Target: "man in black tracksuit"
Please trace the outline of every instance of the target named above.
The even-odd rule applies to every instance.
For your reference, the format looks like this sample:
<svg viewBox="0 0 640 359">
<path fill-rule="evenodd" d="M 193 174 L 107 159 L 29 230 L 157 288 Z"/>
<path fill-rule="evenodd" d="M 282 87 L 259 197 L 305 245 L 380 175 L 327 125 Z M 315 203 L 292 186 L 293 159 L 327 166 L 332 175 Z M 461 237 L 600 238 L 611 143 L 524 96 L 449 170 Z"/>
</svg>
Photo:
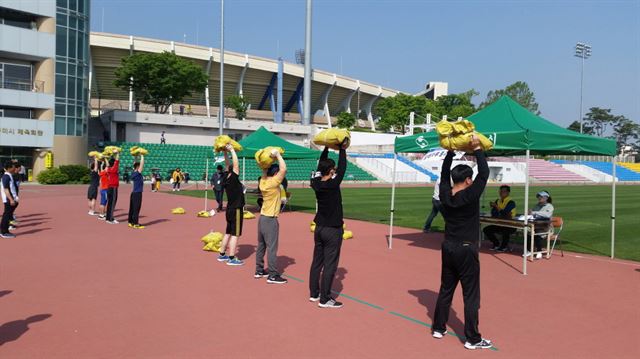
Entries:
<svg viewBox="0 0 640 359">
<path fill-rule="evenodd" d="M 477 244 L 479 239 L 480 224 L 479 219 L 479 200 L 488 180 L 489 170 L 484 153 L 477 138 L 473 136 L 470 146 L 473 150 L 477 160 L 478 175 L 472 181 L 473 171 L 468 165 L 461 164 L 450 170 L 454 155 L 454 151 L 449 151 L 442 165 L 440 188 L 440 194 L 445 222 L 445 238 L 442 244 L 442 262 L 441 285 L 436 305 L 432 333 L 433 337 L 440 339 L 446 334 L 446 325 L 454 292 L 459 281 L 462 285 L 464 304 L 465 334 L 466 339 L 465 348 L 470 349 L 490 348 L 492 345 L 490 341 L 482 338 L 478 330 L 478 313 L 480 305 L 480 270 Z M 451 180 L 455 183 L 451 187 Z"/>
<path fill-rule="evenodd" d="M 342 303 L 335 300 L 331 295 L 331 287 L 338 265 L 343 237 L 343 212 L 340 185 L 344 177 L 347 165 L 346 152 L 349 143 L 346 139 L 339 152 L 339 159 L 337 169 L 334 161 L 328 158 L 329 149 L 325 147 L 318 163 L 317 172 L 311 180 L 311 186 L 315 192 L 317 203 L 317 212 L 314 220 L 316 224 L 314 235 L 314 247 L 313 260 L 310 271 L 310 301 L 319 302 L 318 306 L 324 308 L 342 308 Z"/>
</svg>

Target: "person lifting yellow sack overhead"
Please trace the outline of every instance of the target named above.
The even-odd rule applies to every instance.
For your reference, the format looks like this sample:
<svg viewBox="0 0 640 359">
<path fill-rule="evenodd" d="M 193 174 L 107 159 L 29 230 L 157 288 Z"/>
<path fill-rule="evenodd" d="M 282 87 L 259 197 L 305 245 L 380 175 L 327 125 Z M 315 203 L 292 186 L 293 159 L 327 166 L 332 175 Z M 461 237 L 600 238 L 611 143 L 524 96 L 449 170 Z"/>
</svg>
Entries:
<svg viewBox="0 0 640 359">
<path fill-rule="evenodd" d="M 130 154 L 133 156 L 148 155 L 148 150 L 138 146 L 132 146 L 130 149 Z"/>
<path fill-rule="evenodd" d="M 243 149 L 242 145 L 241 145 L 236 141 L 226 135 L 220 135 L 222 136 L 217 136 L 214 141 L 214 151 L 217 152 L 225 152 L 227 151 L 226 147 L 229 143 L 230 144 L 236 152 L 242 151 Z"/>
<path fill-rule="evenodd" d="M 330 128 L 322 131 L 315 135 L 313 139 L 313 143 L 319 146 L 325 146 L 330 148 L 334 150 L 338 150 L 341 148 L 347 149 L 350 143 L 350 133 L 348 130 L 340 128 Z"/>
<path fill-rule="evenodd" d="M 453 122 L 450 122 L 446 120 L 439 121 L 436 125 L 436 130 L 439 136 L 439 142 L 441 147 L 447 150 L 462 151 L 469 153 L 473 152 L 469 145 L 474 134 L 478 139 L 483 150 L 488 151 L 493 148 L 493 143 L 484 135 L 475 131 L 475 127 L 473 123 L 465 119 L 464 119 Z"/>
<path fill-rule="evenodd" d="M 256 152 L 254 157 L 258 165 L 262 170 L 267 169 L 275 163 L 276 159 L 273 155 L 273 151 L 278 151 L 282 156 L 285 152 L 283 148 L 279 147 L 268 146 Z"/>
</svg>

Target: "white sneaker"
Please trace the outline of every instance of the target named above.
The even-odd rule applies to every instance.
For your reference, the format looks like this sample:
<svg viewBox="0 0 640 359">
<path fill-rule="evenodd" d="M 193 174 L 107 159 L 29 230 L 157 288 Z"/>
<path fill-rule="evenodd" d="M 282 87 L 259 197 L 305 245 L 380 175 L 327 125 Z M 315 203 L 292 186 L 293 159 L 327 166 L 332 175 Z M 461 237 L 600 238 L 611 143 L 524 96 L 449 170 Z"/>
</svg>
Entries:
<svg viewBox="0 0 640 359">
<path fill-rule="evenodd" d="M 88 215 L 92 216 L 96 215 L 94 211 L 90 211 L 89 210 Z"/>
<path fill-rule="evenodd" d="M 9 228 L 9 230 L 15 230 L 18 228 L 12 225 L 10 225 Z"/>
<path fill-rule="evenodd" d="M 216 212 L 215 209 L 213 209 L 209 211 L 210 216 L 215 216 Z"/>
<path fill-rule="evenodd" d="M 537 259 L 542 259 L 543 256 L 542 253 L 537 253 L 535 257 Z"/>
<path fill-rule="evenodd" d="M 320 296 L 316 296 L 318 297 L 310 297 L 309 300 L 311 302 L 318 302 L 320 300 Z"/>
<path fill-rule="evenodd" d="M 492 347 L 492 345 L 491 341 L 483 338 L 480 342 L 476 343 L 465 342 L 464 347 L 467 349 L 473 350 L 478 349 L 488 349 Z"/>
<path fill-rule="evenodd" d="M 435 329 L 432 333 L 432 337 L 438 339 L 442 339 L 448 332 L 446 330 L 443 332 L 435 331 Z"/>
<path fill-rule="evenodd" d="M 119 224 L 119 223 L 118 221 L 114 219 L 113 221 L 106 221 L 106 223 L 111 224 Z"/>
</svg>

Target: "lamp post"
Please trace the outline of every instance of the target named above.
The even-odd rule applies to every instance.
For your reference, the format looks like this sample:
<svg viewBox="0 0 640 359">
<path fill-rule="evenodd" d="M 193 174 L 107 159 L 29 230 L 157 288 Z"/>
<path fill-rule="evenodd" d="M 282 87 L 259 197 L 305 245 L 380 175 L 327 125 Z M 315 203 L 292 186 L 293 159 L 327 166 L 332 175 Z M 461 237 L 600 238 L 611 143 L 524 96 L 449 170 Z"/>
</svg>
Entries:
<svg viewBox="0 0 640 359">
<path fill-rule="evenodd" d="M 219 112 L 219 134 L 222 135 L 223 133 L 224 117 L 224 62 L 224 0 L 221 0 L 221 19 L 220 50 L 220 77 Z"/>
<path fill-rule="evenodd" d="M 583 108 L 583 89 L 584 67 L 584 60 L 589 58 L 591 55 L 591 46 L 584 43 L 578 42 L 575 47 L 575 52 L 574 56 L 581 58 L 581 71 L 580 94 L 580 115 L 579 119 L 580 123 L 580 133 L 583 133 L 583 118 L 582 114 Z"/>
<path fill-rule="evenodd" d="M 311 111 L 311 82 L 312 72 L 311 63 L 311 53 L 312 39 L 311 34 L 312 26 L 311 28 L 312 14 L 312 0 L 306 0 L 306 13 L 305 36 L 304 66 L 303 100 L 303 118 L 302 125 L 310 125 L 312 116 Z"/>
</svg>

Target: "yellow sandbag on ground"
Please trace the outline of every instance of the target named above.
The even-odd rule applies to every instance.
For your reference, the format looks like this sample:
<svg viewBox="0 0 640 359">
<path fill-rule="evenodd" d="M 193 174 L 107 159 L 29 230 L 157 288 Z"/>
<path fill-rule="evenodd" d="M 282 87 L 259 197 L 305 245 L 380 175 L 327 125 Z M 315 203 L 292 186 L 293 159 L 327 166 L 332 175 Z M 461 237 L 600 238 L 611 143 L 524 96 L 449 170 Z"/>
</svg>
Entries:
<svg viewBox="0 0 640 359">
<path fill-rule="evenodd" d="M 343 240 L 347 240 L 353 238 L 353 234 L 352 231 L 346 230 L 343 233 Z"/>
<path fill-rule="evenodd" d="M 345 139 L 349 139 L 350 143 L 350 133 L 348 130 L 339 128 L 329 128 L 331 129 L 326 129 L 315 135 L 313 139 L 313 143 L 320 146 L 326 146 L 330 148 L 335 150 L 339 150 L 341 145 Z"/>
<path fill-rule="evenodd" d="M 241 151 L 242 151 L 243 147 L 236 141 L 230 138 L 229 136 L 225 135 L 220 135 L 222 136 L 217 136 L 214 142 L 214 150 L 217 152 L 221 152 L 226 151 L 225 146 L 230 143 L 233 147 L 236 152 Z"/>
<path fill-rule="evenodd" d="M 130 149 L 130 154 L 133 156 L 146 155 L 148 154 L 148 150 L 138 146 L 132 146 Z"/>
<path fill-rule="evenodd" d="M 219 232 L 211 232 L 201 238 L 201 242 L 205 243 L 203 250 L 208 251 L 218 252 L 220 251 L 220 247 L 223 239 L 223 234 Z"/>
<path fill-rule="evenodd" d="M 481 146 L 483 150 L 487 151 L 493 148 L 493 143 L 484 135 L 475 131 L 475 127 L 472 122 L 465 120 L 461 120 L 454 122 L 449 122 L 446 120 L 442 120 L 436 124 L 436 130 L 439 136 L 439 142 L 441 147 L 448 150 L 456 150 L 460 151 L 471 152 L 470 144 L 471 138 L 474 134 L 478 137 Z"/>
<path fill-rule="evenodd" d="M 197 213 L 197 217 L 207 218 L 211 217 L 211 213 L 208 211 L 200 211 L 198 212 Z"/>
<path fill-rule="evenodd" d="M 281 155 L 285 153 L 283 148 L 270 146 L 257 151 L 254 156 L 257 163 L 259 167 L 263 169 L 267 169 L 274 163 L 275 159 L 271 156 L 272 150 L 278 150 Z"/>
<path fill-rule="evenodd" d="M 178 207 L 179 208 L 175 208 L 171 210 L 172 214 L 185 214 L 185 212 L 184 208 Z"/>
<path fill-rule="evenodd" d="M 311 232 L 315 232 L 316 226 L 316 224 L 313 220 L 310 224 L 310 230 Z"/>
<path fill-rule="evenodd" d="M 244 211 L 243 216 L 244 219 L 254 219 L 256 218 L 254 214 L 248 211 Z"/>
</svg>

